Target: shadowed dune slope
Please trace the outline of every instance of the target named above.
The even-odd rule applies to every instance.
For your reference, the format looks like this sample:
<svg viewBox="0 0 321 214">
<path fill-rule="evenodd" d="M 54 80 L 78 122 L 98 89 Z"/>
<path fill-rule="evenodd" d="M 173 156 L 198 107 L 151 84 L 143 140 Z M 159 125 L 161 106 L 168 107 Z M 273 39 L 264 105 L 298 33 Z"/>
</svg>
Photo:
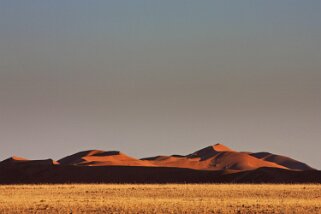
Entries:
<svg viewBox="0 0 321 214">
<path fill-rule="evenodd" d="M 285 156 L 273 154 L 268 152 L 260 152 L 256 153 L 250 153 L 251 156 L 267 161 L 272 162 L 277 164 L 289 168 L 287 169 L 298 170 L 313 170 L 313 168 L 304 163 L 301 162 Z"/>
</svg>

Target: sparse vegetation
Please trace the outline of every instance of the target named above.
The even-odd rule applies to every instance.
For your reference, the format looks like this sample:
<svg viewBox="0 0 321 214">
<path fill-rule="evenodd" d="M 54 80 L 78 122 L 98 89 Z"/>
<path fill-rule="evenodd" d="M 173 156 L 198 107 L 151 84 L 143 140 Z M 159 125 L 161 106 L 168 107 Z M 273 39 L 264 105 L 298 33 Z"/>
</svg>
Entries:
<svg viewBox="0 0 321 214">
<path fill-rule="evenodd" d="M 270 185 L 264 184 L 260 185 L 230 184 L 167 184 L 163 185 L 107 184 L 68 184 L 64 185 L 4 185 L 0 186 L 0 213 L 115 213 L 321 213 L 321 185 L 317 184 L 313 185 Z"/>
</svg>

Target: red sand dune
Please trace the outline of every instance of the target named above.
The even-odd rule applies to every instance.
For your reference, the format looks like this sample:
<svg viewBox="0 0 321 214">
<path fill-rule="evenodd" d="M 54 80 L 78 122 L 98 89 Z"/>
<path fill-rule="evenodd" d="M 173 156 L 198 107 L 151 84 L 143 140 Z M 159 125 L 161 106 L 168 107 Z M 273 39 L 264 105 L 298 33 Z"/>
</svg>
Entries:
<svg viewBox="0 0 321 214">
<path fill-rule="evenodd" d="M 272 162 L 285 167 L 292 170 L 313 170 L 313 168 L 304 163 L 301 162 L 285 156 L 279 155 L 274 154 L 266 152 L 259 152 L 257 153 L 250 153 L 251 156 L 267 161 Z"/>
<path fill-rule="evenodd" d="M 259 159 L 247 154 L 234 151 L 231 149 L 221 144 L 215 144 L 217 145 L 207 147 L 188 155 L 184 156 L 157 156 L 153 158 L 147 158 L 141 159 L 154 164 L 152 165 L 167 167 L 172 167 L 187 168 L 203 170 L 250 170 L 262 167 L 270 167 L 286 169 L 286 167 L 270 162 Z"/>
<path fill-rule="evenodd" d="M 148 158 L 138 159 L 128 156 L 118 151 L 110 151 L 92 150 L 79 152 L 61 159 L 57 162 L 51 159 L 41 160 L 30 160 L 14 156 L 5 160 L 0 163 L 0 184 L 29 183 L 68 183 L 73 182 L 78 183 L 95 183 L 99 182 L 112 183 L 184 183 L 188 182 L 195 183 L 221 182 L 260 183 L 306 183 L 310 182 L 321 183 L 321 171 L 315 170 L 303 163 L 287 157 L 264 152 L 259 153 L 239 152 L 233 150 L 221 144 L 217 144 L 202 149 L 187 155 L 157 156 Z"/>
<path fill-rule="evenodd" d="M 92 150 L 80 152 L 63 158 L 58 161 L 60 164 L 71 165 L 98 166 L 111 166 L 115 165 L 120 166 L 149 166 L 151 167 L 156 166 L 167 167 L 188 168 L 202 170 L 229 170 L 233 171 L 235 170 L 239 171 L 256 169 L 263 167 L 269 167 L 285 169 L 295 169 L 285 162 L 280 156 L 273 161 L 270 156 L 260 156 L 261 153 L 249 153 L 235 151 L 222 144 L 217 144 L 212 146 L 207 147 L 185 156 L 180 155 L 164 156 L 160 156 L 138 159 L 126 155 L 118 151 L 110 151 Z M 311 169 L 307 165 L 301 170 Z M 291 163 L 296 160 L 291 159 Z M 302 163 L 297 161 L 294 163 Z M 256 155 L 261 157 L 256 157 Z"/>
<path fill-rule="evenodd" d="M 187 168 L 199 170 L 229 170 L 229 172 L 253 170 L 254 169 L 265 167 L 296 170 L 311 170 L 312 168 L 305 164 L 287 157 L 264 152 L 258 153 L 254 153 L 238 152 L 233 150 L 222 144 L 217 144 L 202 149 L 187 155 L 160 156 L 138 159 L 129 156 L 118 151 L 112 151 L 90 150 L 76 153 L 61 159 L 56 162 L 50 159 L 46 160 L 29 160 L 17 157 L 13 157 L 0 162 L 0 164 L 19 164 L 52 165 L 59 164 L 66 165 L 89 166 L 135 166 L 158 167 L 164 167 Z"/>
<path fill-rule="evenodd" d="M 57 161 L 61 164 L 75 165 L 96 166 L 109 166 L 113 165 L 126 166 L 152 166 L 153 164 L 128 156 L 118 151 L 108 151 L 94 150 L 90 150 L 88 151 L 80 152 L 64 158 Z"/>
<path fill-rule="evenodd" d="M 39 160 L 28 160 L 28 159 L 16 156 L 13 156 L 0 162 L 1 165 L 13 165 L 17 164 L 22 165 L 56 165 L 60 164 L 58 162 L 51 159 Z"/>
</svg>

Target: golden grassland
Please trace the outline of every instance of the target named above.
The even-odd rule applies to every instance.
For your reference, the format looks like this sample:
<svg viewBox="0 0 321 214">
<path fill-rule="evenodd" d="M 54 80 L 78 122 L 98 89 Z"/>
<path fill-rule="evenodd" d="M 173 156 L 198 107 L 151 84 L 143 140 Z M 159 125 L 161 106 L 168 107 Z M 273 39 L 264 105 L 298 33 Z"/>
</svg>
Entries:
<svg viewBox="0 0 321 214">
<path fill-rule="evenodd" d="M 316 184 L 297 185 L 243 184 L 157 184 L 153 185 L 135 184 L 66 184 L 64 185 L 0 185 L 0 213 L 321 213 L 321 184 Z"/>
</svg>

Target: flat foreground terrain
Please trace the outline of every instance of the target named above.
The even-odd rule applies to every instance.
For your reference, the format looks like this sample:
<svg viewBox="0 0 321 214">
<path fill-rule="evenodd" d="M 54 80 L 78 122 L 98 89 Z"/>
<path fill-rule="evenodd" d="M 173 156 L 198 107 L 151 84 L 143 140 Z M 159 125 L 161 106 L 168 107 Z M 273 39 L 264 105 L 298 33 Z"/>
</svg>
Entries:
<svg viewBox="0 0 321 214">
<path fill-rule="evenodd" d="M 264 184 L 260 185 L 234 184 L 159 184 L 152 185 L 118 184 L 68 184 L 66 185 L 4 185 L 0 186 L 0 213 L 321 213 L 321 185 L 270 185 Z"/>
</svg>

